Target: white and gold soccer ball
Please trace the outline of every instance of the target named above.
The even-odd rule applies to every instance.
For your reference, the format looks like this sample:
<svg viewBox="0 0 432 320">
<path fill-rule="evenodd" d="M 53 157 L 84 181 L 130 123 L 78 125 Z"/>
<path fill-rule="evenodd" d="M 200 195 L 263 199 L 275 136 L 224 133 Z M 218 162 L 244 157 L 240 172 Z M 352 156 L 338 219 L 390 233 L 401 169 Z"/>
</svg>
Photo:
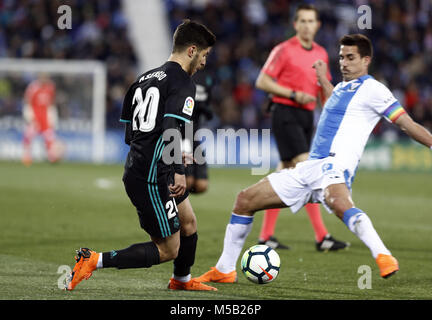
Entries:
<svg viewBox="0 0 432 320">
<path fill-rule="evenodd" d="M 280 268 L 280 258 L 278 254 L 275 250 L 270 247 L 266 245 L 254 245 L 244 252 L 241 261 L 241 268 L 243 273 L 247 279 L 255 283 L 260 284 L 265 284 L 274 281 L 278 275 Z"/>
</svg>

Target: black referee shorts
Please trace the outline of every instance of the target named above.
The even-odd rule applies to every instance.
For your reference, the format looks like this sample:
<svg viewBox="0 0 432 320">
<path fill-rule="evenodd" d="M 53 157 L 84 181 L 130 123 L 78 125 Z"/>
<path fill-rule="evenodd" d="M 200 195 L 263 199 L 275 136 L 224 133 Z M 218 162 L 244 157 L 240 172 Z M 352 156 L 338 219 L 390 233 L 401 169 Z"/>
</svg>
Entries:
<svg viewBox="0 0 432 320">
<path fill-rule="evenodd" d="M 309 152 L 312 136 L 314 132 L 314 112 L 307 110 L 281 104 L 273 103 L 271 110 L 272 110 L 272 132 L 275 138 L 281 161 L 290 161 L 300 154 Z"/>
<path fill-rule="evenodd" d="M 157 175 L 157 183 L 148 183 L 145 179 L 141 179 L 126 170 L 123 176 L 123 181 L 126 192 L 132 203 L 136 208 L 139 219 L 140 225 L 149 235 L 159 238 L 165 238 L 177 232 L 180 228 L 180 221 L 178 215 L 178 210 L 177 206 L 189 195 L 187 190 L 183 196 L 173 199 L 167 186 L 173 182 L 173 173 L 169 171 Z"/>
</svg>

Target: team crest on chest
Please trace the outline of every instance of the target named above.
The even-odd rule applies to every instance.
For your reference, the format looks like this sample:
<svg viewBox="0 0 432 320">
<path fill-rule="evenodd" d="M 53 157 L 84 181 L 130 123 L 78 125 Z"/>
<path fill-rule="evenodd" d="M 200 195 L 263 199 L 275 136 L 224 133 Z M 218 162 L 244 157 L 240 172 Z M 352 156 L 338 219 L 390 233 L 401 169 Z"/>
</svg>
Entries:
<svg viewBox="0 0 432 320">
<path fill-rule="evenodd" d="M 349 87 L 347 91 L 352 92 L 356 91 L 356 90 L 361 84 L 362 83 L 355 82 L 351 84 L 350 89 Z"/>
</svg>

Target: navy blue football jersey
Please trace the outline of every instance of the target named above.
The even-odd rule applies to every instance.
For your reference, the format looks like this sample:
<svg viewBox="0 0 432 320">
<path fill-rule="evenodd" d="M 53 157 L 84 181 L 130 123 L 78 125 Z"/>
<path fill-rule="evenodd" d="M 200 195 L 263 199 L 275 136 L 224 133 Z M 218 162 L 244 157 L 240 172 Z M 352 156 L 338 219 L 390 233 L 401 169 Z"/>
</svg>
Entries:
<svg viewBox="0 0 432 320">
<path fill-rule="evenodd" d="M 196 86 L 190 77 L 177 62 L 168 61 L 160 67 L 151 70 L 138 77 L 137 81 L 131 85 L 125 96 L 120 122 L 126 122 L 125 142 L 131 146 L 125 165 L 125 169 L 150 183 L 156 183 L 157 171 L 164 166 L 162 159 L 162 153 L 166 143 L 162 137 L 164 129 L 164 118 L 169 117 L 176 119 L 180 123 L 190 123 L 195 105 Z"/>
</svg>

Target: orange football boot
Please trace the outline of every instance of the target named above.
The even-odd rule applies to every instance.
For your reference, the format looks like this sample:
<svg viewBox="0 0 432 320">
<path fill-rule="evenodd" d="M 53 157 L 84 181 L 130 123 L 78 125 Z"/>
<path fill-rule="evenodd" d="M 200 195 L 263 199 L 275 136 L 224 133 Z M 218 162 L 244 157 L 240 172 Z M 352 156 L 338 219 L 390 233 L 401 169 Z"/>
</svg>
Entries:
<svg viewBox="0 0 432 320">
<path fill-rule="evenodd" d="M 399 269 L 398 262 L 393 256 L 389 255 L 382 254 L 378 254 L 377 259 L 376 257 L 376 262 L 380 270 L 380 274 L 382 278 L 387 278 L 391 276 L 396 273 Z"/>
<path fill-rule="evenodd" d="M 223 273 L 217 270 L 216 267 L 211 267 L 211 270 L 205 273 L 199 277 L 194 279 L 200 282 L 205 282 L 226 283 L 233 283 L 237 282 L 237 273 L 235 270 L 231 272 L 227 273 Z"/>
<path fill-rule="evenodd" d="M 66 285 L 66 290 L 73 290 L 79 282 L 80 283 L 84 279 L 88 279 L 91 277 L 92 273 L 96 268 L 99 256 L 99 254 L 87 248 L 80 248 L 77 252 L 76 263 L 68 281 Z"/>
<path fill-rule="evenodd" d="M 217 291 L 217 288 L 212 287 L 207 285 L 200 282 L 195 279 L 191 279 L 190 281 L 186 282 L 182 282 L 177 280 L 173 278 L 171 278 L 168 285 L 168 289 L 175 290 L 180 290 L 201 291 Z"/>
</svg>

